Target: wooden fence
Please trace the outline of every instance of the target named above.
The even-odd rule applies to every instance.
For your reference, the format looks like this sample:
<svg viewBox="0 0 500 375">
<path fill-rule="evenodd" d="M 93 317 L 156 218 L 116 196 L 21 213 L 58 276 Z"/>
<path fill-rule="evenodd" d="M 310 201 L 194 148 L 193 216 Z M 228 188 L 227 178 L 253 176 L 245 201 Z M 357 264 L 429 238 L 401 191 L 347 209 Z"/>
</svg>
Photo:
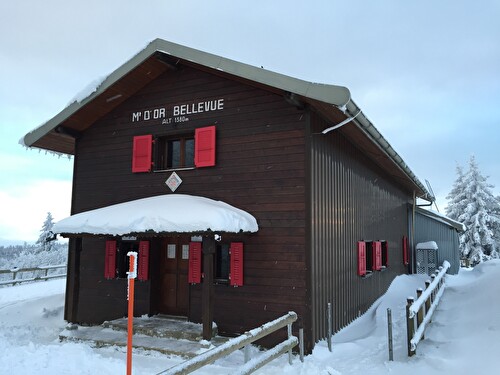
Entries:
<svg viewBox="0 0 500 375">
<path fill-rule="evenodd" d="M 426 287 L 425 290 L 421 288 L 417 289 L 417 301 L 412 297 L 407 298 L 406 312 L 407 330 L 408 356 L 413 356 L 416 352 L 417 345 L 424 337 L 424 332 L 427 324 L 431 322 L 432 316 L 436 308 L 445 289 L 444 282 L 444 278 L 447 271 L 450 267 L 449 261 L 444 261 L 442 266 L 431 276 L 431 280 L 425 282 Z"/>
<path fill-rule="evenodd" d="M 12 274 L 12 278 L 9 280 L 4 280 L 0 281 L 0 286 L 12 284 L 13 285 L 24 282 L 38 281 L 51 279 L 55 278 L 66 277 L 66 264 L 61 264 L 59 265 L 47 266 L 43 266 L 28 268 L 15 268 L 7 270 L 0 270 L 0 275 L 7 274 Z M 28 272 L 32 272 L 31 277 L 23 278 L 17 278 L 18 274 L 22 274 Z M 53 270 L 54 269 L 64 269 L 63 273 L 49 274 L 49 270 Z"/>
<path fill-rule="evenodd" d="M 238 337 L 234 338 L 219 346 L 178 365 L 157 374 L 175 375 L 182 374 L 188 374 L 223 357 L 224 357 L 241 348 L 246 347 L 255 341 L 260 339 L 286 326 L 288 327 L 288 339 L 279 344 L 255 358 L 250 360 L 245 352 L 245 359 L 246 363 L 239 369 L 234 372 L 234 374 L 250 374 L 274 359 L 288 351 L 290 365 L 292 360 L 292 350 L 298 343 L 298 338 L 292 335 L 292 323 L 297 320 L 297 315 L 294 311 L 289 313 L 277 319 L 267 323 L 259 327 L 246 332 Z"/>
</svg>

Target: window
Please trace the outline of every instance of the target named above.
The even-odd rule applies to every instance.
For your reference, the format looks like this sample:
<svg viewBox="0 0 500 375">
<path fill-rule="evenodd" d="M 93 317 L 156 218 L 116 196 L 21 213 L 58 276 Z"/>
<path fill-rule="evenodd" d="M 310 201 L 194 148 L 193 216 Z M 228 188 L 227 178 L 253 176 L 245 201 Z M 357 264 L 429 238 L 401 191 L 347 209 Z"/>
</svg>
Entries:
<svg viewBox="0 0 500 375">
<path fill-rule="evenodd" d="M 217 243 L 214 258 L 214 282 L 221 284 L 228 284 L 235 287 L 243 286 L 243 249 L 244 247 L 242 242 L 231 242 L 230 244 L 224 243 Z M 192 284 L 196 284 L 201 282 L 202 262 L 202 244 L 199 242 L 190 242 L 189 261 L 188 282 Z"/>
<path fill-rule="evenodd" d="M 214 269 L 215 275 L 215 280 L 218 282 L 229 282 L 230 265 L 229 244 L 223 244 L 217 243 L 216 250 L 214 260 L 215 264 Z"/>
<path fill-rule="evenodd" d="M 194 137 L 189 135 L 185 136 L 172 138 L 170 137 L 160 137 L 156 139 L 156 153 L 155 170 L 162 170 L 186 168 L 192 168 L 195 166 L 194 161 Z"/>
<path fill-rule="evenodd" d="M 367 276 L 371 275 L 375 271 L 379 271 L 383 269 L 383 265 L 387 266 L 388 258 L 388 250 L 386 241 L 358 241 L 357 246 L 357 274 L 360 276 Z M 385 264 L 384 261 L 384 256 L 383 258 L 384 250 L 383 243 L 385 243 Z"/>
<path fill-rule="evenodd" d="M 149 241 L 122 241 L 118 242 L 114 240 L 106 241 L 105 252 L 105 279 L 127 278 L 130 265 L 130 258 L 127 254 L 131 251 L 138 252 L 137 267 L 138 280 L 146 281 L 149 276 Z"/>
<path fill-rule="evenodd" d="M 152 135 L 146 135 L 136 136 L 133 138 L 132 161 L 132 173 L 146 172 L 150 172 L 152 164 L 157 171 L 173 169 L 210 167 L 215 166 L 216 152 L 216 126 L 209 126 L 195 129 L 194 133 L 181 135 L 157 137 L 154 142 Z M 154 163 L 153 162 L 153 144 L 155 144 Z"/>
</svg>

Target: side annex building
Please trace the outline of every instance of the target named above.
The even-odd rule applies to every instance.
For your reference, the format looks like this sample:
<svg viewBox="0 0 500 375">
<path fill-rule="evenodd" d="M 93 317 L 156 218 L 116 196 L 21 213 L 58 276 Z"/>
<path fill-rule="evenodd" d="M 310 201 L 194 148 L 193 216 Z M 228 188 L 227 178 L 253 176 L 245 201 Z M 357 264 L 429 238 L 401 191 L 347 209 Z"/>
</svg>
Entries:
<svg viewBox="0 0 500 375">
<path fill-rule="evenodd" d="M 309 353 L 317 341 L 327 336 L 326 305 L 332 302 L 335 332 L 350 323 L 383 294 L 396 276 L 409 272 L 414 242 L 410 221 L 417 199 L 433 200 L 424 186 L 354 102 L 348 88 L 304 81 L 157 39 L 108 76 L 95 90 L 82 100 L 74 102 L 44 124 L 23 137 L 24 145 L 74 156 L 71 216 L 55 224 L 55 232 L 69 238 L 68 274 L 65 307 L 65 320 L 81 324 L 97 324 L 126 315 L 126 253 L 131 249 L 139 252 L 139 280 L 136 284 L 136 315 L 177 315 L 204 324 L 204 334 L 210 334 L 212 320 L 217 324 L 219 334 L 232 336 L 258 326 L 289 311 L 296 311 L 304 331 L 306 349 Z"/>
</svg>

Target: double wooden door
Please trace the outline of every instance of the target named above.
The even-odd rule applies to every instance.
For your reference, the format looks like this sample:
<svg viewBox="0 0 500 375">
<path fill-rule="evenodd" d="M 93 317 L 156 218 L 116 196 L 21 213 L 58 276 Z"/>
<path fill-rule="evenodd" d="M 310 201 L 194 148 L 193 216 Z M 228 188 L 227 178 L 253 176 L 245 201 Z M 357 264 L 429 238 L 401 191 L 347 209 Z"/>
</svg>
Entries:
<svg viewBox="0 0 500 375">
<path fill-rule="evenodd" d="M 159 312 L 165 314 L 171 315 L 186 316 L 188 312 L 189 298 L 188 271 L 189 245 L 190 237 L 172 237 L 166 238 L 162 241 L 160 265 L 160 291 Z"/>
</svg>

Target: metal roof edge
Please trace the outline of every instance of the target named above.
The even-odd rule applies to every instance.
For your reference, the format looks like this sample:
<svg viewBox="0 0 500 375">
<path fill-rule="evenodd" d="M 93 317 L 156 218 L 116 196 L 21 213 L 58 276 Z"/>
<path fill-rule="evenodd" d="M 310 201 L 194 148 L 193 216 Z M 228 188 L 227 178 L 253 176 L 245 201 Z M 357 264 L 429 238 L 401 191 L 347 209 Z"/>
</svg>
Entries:
<svg viewBox="0 0 500 375">
<path fill-rule="evenodd" d="M 465 231 L 466 229 L 465 225 L 462 223 L 450 218 L 445 215 L 436 212 L 431 210 L 420 208 L 422 207 L 416 207 L 416 212 L 435 220 L 440 221 L 454 228 L 458 231 Z"/>
<path fill-rule="evenodd" d="M 135 68 L 156 52 L 160 52 L 210 68 L 266 85 L 331 104 L 341 108 L 349 102 L 351 95 L 347 87 L 309 82 L 232 60 L 157 38 L 152 41 L 143 49 L 107 76 L 95 90 L 81 101 L 74 101 L 48 121 L 28 133 L 21 139 L 26 147 L 30 147 L 41 138 L 91 101 L 129 72 Z"/>
<path fill-rule="evenodd" d="M 346 106 L 346 113 L 352 117 L 357 116 L 353 120 L 388 156 L 404 173 L 424 194 L 418 198 L 424 199 L 430 202 L 434 201 L 433 196 L 429 193 L 427 189 L 411 170 L 398 153 L 394 150 L 390 144 L 382 135 L 360 109 L 352 99 Z"/>
<path fill-rule="evenodd" d="M 187 47 L 160 39 L 156 39 L 153 43 L 156 43 L 158 51 L 189 61 L 242 78 L 287 91 L 313 99 L 319 100 L 328 103 L 341 107 L 346 105 L 351 96 L 348 88 L 341 86 L 310 82 L 261 68 L 202 51 Z"/>
</svg>

